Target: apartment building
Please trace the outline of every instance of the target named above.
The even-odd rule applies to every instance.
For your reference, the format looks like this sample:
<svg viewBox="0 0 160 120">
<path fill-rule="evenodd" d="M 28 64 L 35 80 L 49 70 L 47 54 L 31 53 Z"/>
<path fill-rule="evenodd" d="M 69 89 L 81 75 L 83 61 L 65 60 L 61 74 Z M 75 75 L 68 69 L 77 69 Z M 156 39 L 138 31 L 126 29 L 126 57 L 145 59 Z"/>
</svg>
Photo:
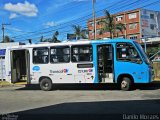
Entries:
<svg viewBox="0 0 160 120">
<path fill-rule="evenodd" d="M 160 34 L 160 12 L 156 11 L 149 10 L 145 9 L 134 9 L 136 10 L 132 10 L 115 14 L 113 14 L 113 15 L 115 19 L 115 23 L 122 23 L 124 24 L 126 28 L 122 33 L 120 32 L 118 32 L 118 38 L 119 37 L 121 37 L 129 39 L 137 40 L 138 42 L 142 42 L 142 38 L 159 36 Z M 109 38 L 110 34 L 109 32 L 106 32 L 102 34 L 100 34 L 101 29 L 103 26 L 100 21 L 106 17 L 103 16 L 96 19 L 96 38 L 98 39 Z M 93 19 L 89 19 L 91 20 L 88 20 L 88 34 L 90 40 L 94 39 L 94 26 Z M 117 36 L 113 36 L 116 37 L 117 37 Z"/>
</svg>

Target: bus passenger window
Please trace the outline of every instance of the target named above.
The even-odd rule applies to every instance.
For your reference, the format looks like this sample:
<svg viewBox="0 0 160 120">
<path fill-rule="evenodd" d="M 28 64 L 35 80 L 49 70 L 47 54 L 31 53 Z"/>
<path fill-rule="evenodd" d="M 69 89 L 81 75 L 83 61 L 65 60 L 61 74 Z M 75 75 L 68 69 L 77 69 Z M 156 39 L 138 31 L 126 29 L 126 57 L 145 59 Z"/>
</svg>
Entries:
<svg viewBox="0 0 160 120">
<path fill-rule="evenodd" d="M 42 48 L 34 48 L 33 51 L 33 63 L 36 64 L 47 64 L 49 62 L 48 59 L 48 48 L 44 47 L 46 48 L 42 47 L 44 48 L 40 47 Z"/>
<path fill-rule="evenodd" d="M 66 63 L 70 62 L 70 50 L 69 46 L 54 46 L 56 47 L 51 47 L 50 52 L 50 62 L 53 63 Z"/>
<path fill-rule="evenodd" d="M 88 62 L 92 61 L 92 46 L 90 45 L 79 45 L 77 46 L 72 46 L 72 62 Z"/>
<path fill-rule="evenodd" d="M 77 62 L 77 60 L 76 56 L 72 56 L 72 60 L 73 62 Z"/>
<path fill-rule="evenodd" d="M 141 60 L 137 51 L 134 46 L 130 43 L 118 43 L 117 46 L 117 60 L 128 61 L 134 62 L 138 62 L 141 63 Z"/>
</svg>

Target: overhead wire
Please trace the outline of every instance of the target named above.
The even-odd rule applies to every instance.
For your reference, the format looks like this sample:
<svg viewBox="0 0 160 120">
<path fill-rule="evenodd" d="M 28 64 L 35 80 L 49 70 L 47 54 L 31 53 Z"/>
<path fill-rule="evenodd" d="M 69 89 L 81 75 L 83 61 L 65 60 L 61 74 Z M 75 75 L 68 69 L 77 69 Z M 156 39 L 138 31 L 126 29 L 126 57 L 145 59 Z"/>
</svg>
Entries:
<svg viewBox="0 0 160 120">
<path fill-rule="evenodd" d="M 62 26 L 62 24 L 58 24 L 58 25 L 48 28 L 45 28 L 43 29 L 30 32 L 25 33 L 27 34 L 23 34 L 16 36 L 11 37 L 14 38 L 15 38 L 19 36 L 26 35 L 39 32 L 40 31 L 46 30 L 49 29 L 54 28 L 58 26 Z M 64 24 L 68 24 L 73 22 L 74 21 L 78 22 L 76 21 L 81 20 L 81 22 L 83 18 L 90 16 L 92 16 L 92 14 L 90 14 L 85 16 L 84 16 L 77 19 L 74 19 L 71 21 L 63 23 Z M 114 6 L 112 5 L 108 6 L 110 7 Z M 118 4 L 121 2 L 117 3 Z M 98 12 L 100 12 L 99 10 Z M 127 0 L 127 2 L 128 2 L 128 1 Z M 104 9 L 103 8 L 103 10 L 104 10 Z"/>
<path fill-rule="evenodd" d="M 47 31 L 41 33 L 39 32 L 38 34 L 46 34 L 60 29 L 62 29 L 69 25 L 68 24 L 66 26 L 63 26 L 61 25 L 62 27 L 58 28 Z M 158 1 L 153 2 L 143 6 L 140 8 L 148 6 L 148 5 L 153 5 L 153 4 L 156 4 Z M 78 23 L 80 23 L 80 22 L 84 22 L 84 20 L 82 19 L 80 21 L 77 22 L 77 21 L 76 22 L 72 22 L 72 25 L 74 23 L 78 24 Z M 135 4 L 135 2 L 131 3 L 127 5 L 132 5 Z M 102 11 L 108 8 L 105 8 L 105 9 L 100 10 L 95 13 Z M 85 19 L 87 17 L 91 15 L 84 16 Z M 124 6 L 121 6 L 120 8 L 123 8 Z M 110 6 L 112 9 L 113 5 L 112 6 Z M 114 11 L 116 11 L 116 9 L 114 9 Z M 117 8 L 118 10 L 119 8 Z M 69 21 L 68 23 L 70 23 Z M 35 32 L 37 34 L 37 32 Z M 21 37 L 20 35 L 19 37 Z M 136 1 L 137 2 L 137 1 Z M 113 11 L 113 10 L 112 10 Z M 80 19 L 80 18 L 79 19 Z M 73 20 L 74 21 L 74 20 Z M 86 22 L 85 23 L 86 23 Z M 65 24 L 65 23 L 64 23 Z M 60 26 L 60 25 L 59 25 Z M 33 33 L 33 32 L 32 32 Z M 33 34 L 34 35 L 34 34 Z"/>
</svg>

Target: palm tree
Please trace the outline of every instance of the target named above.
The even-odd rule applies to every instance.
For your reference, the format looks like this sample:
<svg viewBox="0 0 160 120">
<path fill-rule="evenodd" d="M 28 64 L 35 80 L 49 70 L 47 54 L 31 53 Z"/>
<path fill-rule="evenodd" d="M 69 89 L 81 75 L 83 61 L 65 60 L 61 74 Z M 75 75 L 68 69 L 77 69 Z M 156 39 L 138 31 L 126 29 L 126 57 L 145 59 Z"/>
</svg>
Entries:
<svg viewBox="0 0 160 120">
<path fill-rule="evenodd" d="M 3 43 L 15 42 L 13 38 L 12 40 L 7 34 L 4 38 L 5 39 L 0 42 Z"/>
<path fill-rule="evenodd" d="M 85 39 L 87 38 L 86 34 L 87 30 L 86 29 L 82 29 L 81 26 L 77 25 L 73 25 L 72 27 L 74 31 L 74 35 L 73 33 L 72 38 L 76 38 L 76 40 L 80 40 L 80 38 Z"/>
<path fill-rule="evenodd" d="M 53 35 L 51 42 L 55 42 L 53 43 L 59 42 L 59 40 L 57 38 L 59 34 L 59 32 L 57 30 Z"/>
<path fill-rule="evenodd" d="M 41 42 L 43 42 L 43 36 L 41 36 L 40 41 Z"/>
<path fill-rule="evenodd" d="M 3 40 L 2 43 L 6 43 L 10 42 L 10 37 L 6 35 L 4 38 L 4 42 Z"/>
<path fill-rule="evenodd" d="M 106 10 L 104 11 L 105 15 L 105 19 L 103 19 L 99 22 L 104 25 L 103 26 L 101 29 L 102 33 L 107 32 L 111 33 L 110 34 L 110 37 L 111 39 L 114 38 L 115 34 L 118 38 L 118 32 L 121 31 L 119 32 L 123 33 L 123 30 L 126 29 L 124 24 L 120 23 L 117 23 L 116 25 L 115 21 L 114 16 L 109 13 L 110 12 Z"/>
</svg>

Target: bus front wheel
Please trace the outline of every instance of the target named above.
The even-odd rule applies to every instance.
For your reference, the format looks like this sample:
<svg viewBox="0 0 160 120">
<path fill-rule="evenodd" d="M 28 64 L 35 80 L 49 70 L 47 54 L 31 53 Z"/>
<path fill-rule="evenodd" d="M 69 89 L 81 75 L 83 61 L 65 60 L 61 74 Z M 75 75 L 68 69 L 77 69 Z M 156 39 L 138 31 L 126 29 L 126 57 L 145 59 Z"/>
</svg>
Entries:
<svg viewBox="0 0 160 120">
<path fill-rule="evenodd" d="M 126 77 L 124 77 L 121 82 L 120 84 L 121 90 L 127 91 L 131 89 L 131 82 L 130 78 Z"/>
<path fill-rule="evenodd" d="M 50 91 L 52 88 L 52 84 L 51 80 L 47 78 L 43 78 L 40 82 L 40 86 L 41 90 L 48 91 Z"/>
</svg>

